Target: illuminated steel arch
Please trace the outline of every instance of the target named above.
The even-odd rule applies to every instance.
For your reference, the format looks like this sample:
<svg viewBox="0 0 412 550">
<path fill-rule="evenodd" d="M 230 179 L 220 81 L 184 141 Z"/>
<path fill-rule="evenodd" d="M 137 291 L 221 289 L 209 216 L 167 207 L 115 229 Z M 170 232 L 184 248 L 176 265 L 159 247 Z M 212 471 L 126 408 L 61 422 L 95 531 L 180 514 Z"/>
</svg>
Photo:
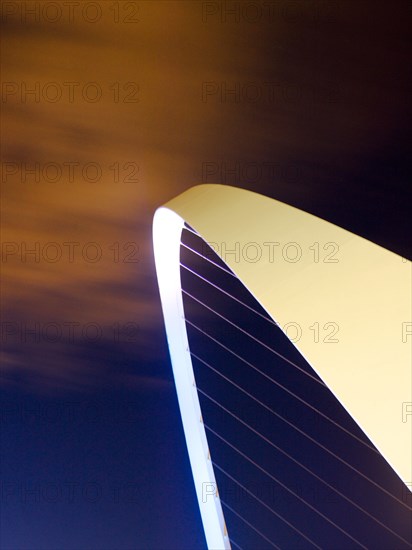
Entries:
<svg viewBox="0 0 412 550">
<path fill-rule="evenodd" d="M 292 319 L 304 327 L 312 326 L 315 312 L 317 318 L 339 323 L 339 346 L 318 345 L 310 331 L 303 331 L 296 347 L 406 485 L 410 488 L 412 457 L 411 424 L 412 420 L 411 331 L 411 262 L 356 235 L 296 208 L 252 192 L 227 186 L 206 184 L 191 188 L 158 209 L 155 214 L 153 227 L 154 249 L 158 281 L 168 342 L 185 436 L 208 547 L 212 549 L 231 548 L 219 497 L 205 498 L 205 491 L 216 484 L 200 407 L 189 346 L 183 306 L 180 267 L 181 233 L 186 221 L 207 243 L 213 243 L 218 254 L 269 315 L 284 331 Z M 279 244 L 288 261 L 274 261 L 271 257 Z M 233 249 L 233 243 L 239 243 L 240 253 L 234 254 L 224 250 L 223 242 Z M 320 247 L 331 258 L 327 263 L 317 257 Z M 312 255 L 299 256 L 302 250 L 310 250 Z M 253 251 L 267 251 L 259 259 Z"/>
</svg>

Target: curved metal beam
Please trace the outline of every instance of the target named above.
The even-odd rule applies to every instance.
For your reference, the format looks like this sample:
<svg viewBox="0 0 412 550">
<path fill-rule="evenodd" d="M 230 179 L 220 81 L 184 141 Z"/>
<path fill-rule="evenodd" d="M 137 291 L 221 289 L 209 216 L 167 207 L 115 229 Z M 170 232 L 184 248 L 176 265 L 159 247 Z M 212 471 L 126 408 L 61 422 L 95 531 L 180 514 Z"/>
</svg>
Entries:
<svg viewBox="0 0 412 550">
<path fill-rule="evenodd" d="M 184 318 L 179 265 L 180 237 L 185 220 L 211 246 L 282 329 L 408 487 L 412 489 L 412 383 L 411 262 L 367 240 L 312 215 L 262 195 L 229 186 L 206 184 L 189 189 L 156 211 L 153 230 L 156 267 L 168 341 L 185 435 L 204 527 L 209 548 L 230 548 L 219 498 L 216 494 L 211 498 L 211 489 L 216 486 L 194 378 Z"/>
</svg>

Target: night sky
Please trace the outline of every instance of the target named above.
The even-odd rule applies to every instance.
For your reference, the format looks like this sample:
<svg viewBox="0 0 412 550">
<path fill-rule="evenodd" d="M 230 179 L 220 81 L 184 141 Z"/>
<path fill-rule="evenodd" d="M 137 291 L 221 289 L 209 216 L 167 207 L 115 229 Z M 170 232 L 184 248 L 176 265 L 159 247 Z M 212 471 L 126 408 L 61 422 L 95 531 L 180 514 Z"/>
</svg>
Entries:
<svg viewBox="0 0 412 550">
<path fill-rule="evenodd" d="M 254 190 L 322 217 L 410 259 L 409 203 L 411 145 L 411 2 L 320 1 L 218 2 L 156 0 L 131 2 L 83 2 L 70 8 L 63 2 L 1 2 L 2 144 L 1 406 L 0 547 L 6 550 L 49 550 L 204 549 L 205 543 L 187 456 L 162 319 L 153 258 L 151 226 L 154 209 L 196 183 L 222 183 Z M 379 462 L 373 463 L 327 431 L 322 434 L 344 457 L 374 470 L 369 473 L 406 500 L 396 477 Z M 376 495 L 348 482 L 352 496 L 406 532 L 405 516 Z M 314 537 L 328 533 L 308 516 L 299 515 Z M 209 433 L 221 465 L 233 456 Z M 302 495 L 319 495 L 306 478 L 294 479 Z M 357 546 L 332 536 L 323 546 L 345 550 Z M 281 547 L 292 549 L 303 547 L 285 532 Z M 210 364 L 226 365 L 214 349 L 209 349 Z M 204 379 L 200 362 L 193 367 L 206 389 L 213 377 Z M 343 420 L 343 412 L 330 400 L 323 405 Z M 243 536 L 235 517 L 228 512 L 228 526 Z M 360 537 L 362 526 L 358 516 L 350 523 Z M 295 473 L 277 457 L 285 477 Z M 316 451 L 307 448 L 308 461 L 316 464 Z M 293 513 L 286 498 L 279 496 L 279 505 Z M 331 463 L 327 475 L 339 476 L 339 469 Z M 212 423 L 216 413 L 203 397 Z M 383 534 L 374 547 L 386 550 Z M 240 448 L 245 436 L 234 431 Z M 329 507 L 331 499 L 321 495 L 323 506 Z M 265 461 L 272 463 L 269 452 L 261 450 Z M 343 506 L 338 516 L 350 522 Z M 244 410 L 240 396 L 231 398 Z M 297 421 L 306 422 L 296 408 Z M 246 371 L 242 383 L 249 384 Z"/>
</svg>

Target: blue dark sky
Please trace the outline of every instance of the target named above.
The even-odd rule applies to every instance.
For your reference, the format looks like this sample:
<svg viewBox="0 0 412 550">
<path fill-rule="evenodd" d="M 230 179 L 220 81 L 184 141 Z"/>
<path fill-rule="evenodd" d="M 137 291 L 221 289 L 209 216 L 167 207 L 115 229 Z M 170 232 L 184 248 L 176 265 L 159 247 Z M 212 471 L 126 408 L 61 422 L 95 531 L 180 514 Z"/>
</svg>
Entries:
<svg viewBox="0 0 412 550">
<path fill-rule="evenodd" d="M 81 395 L 68 393 L 52 398 L 39 397 L 21 390 L 4 392 L 2 400 L 2 520 L 1 527 L 2 547 L 11 549 L 34 548 L 54 549 L 101 548 L 201 548 L 203 543 L 201 527 L 196 508 L 194 492 L 190 484 L 190 471 L 178 418 L 175 396 L 171 387 L 157 392 L 140 392 L 107 388 L 93 394 Z"/>
<path fill-rule="evenodd" d="M 152 253 L 151 222 L 155 208 L 196 183 L 223 183 L 251 189 L 311 212 L 410 258 L 409 216 L 411 103 L 410 42 L 410 2 L 206 2 L 156 1 L 150 2 L 97 2 L 97 11 L 54 12 L 50 2 L 37 3 L 35 15 L 30 15 L 30 2 L 2 2 L 2 80 L 2 202 L 1 355 L 0 547 L 9 550 L 49 550 L 202 549 L 205 544 L 187 457 L 163 326 Z M 362 497 L 373 506 L 374 494 Z M 397 481 L 388 474 L 387 486 Z"/>
</svg>

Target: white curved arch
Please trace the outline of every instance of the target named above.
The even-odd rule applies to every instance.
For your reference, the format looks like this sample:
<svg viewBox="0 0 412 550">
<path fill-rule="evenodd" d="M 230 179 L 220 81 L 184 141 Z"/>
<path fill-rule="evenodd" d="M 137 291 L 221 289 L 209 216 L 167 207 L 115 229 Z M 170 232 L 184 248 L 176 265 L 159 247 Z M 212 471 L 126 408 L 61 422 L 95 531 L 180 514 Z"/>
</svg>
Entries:
<svg viewBox="0 0 412 550">
<path fill-rule="evenodd" d="M 411 262 L 356 235 L 307 213 L 256 193 L 228 186 L 207 184 L 190 188 L 155 212 L 153 230 L 155 261 L 169 347 L 185 435 L 208 548 L 230 548 L 219 497 L 211 494 L 216 486 L 196 389 L 184 318 L 179 265 L 180 235 L 185 221 L 193 227 L 207 243 L 214 243 L 216 251 L 268 313 L 283 329 L 289 322 L 297 323 L 302 329 L 301 338 L 295 344 L 297 348 L 410 489 L 412 478 L 412 461 Z M 330 323 L 339 329 L 339 342 L 315 340 L 315 323 L 319 323 L 318 328 Z M 252 261 L 245 251 L 252 244 L 263 253 L 258 261 Z M 284 253 L 275 258 L 275 250 Z"/>
</svg>

